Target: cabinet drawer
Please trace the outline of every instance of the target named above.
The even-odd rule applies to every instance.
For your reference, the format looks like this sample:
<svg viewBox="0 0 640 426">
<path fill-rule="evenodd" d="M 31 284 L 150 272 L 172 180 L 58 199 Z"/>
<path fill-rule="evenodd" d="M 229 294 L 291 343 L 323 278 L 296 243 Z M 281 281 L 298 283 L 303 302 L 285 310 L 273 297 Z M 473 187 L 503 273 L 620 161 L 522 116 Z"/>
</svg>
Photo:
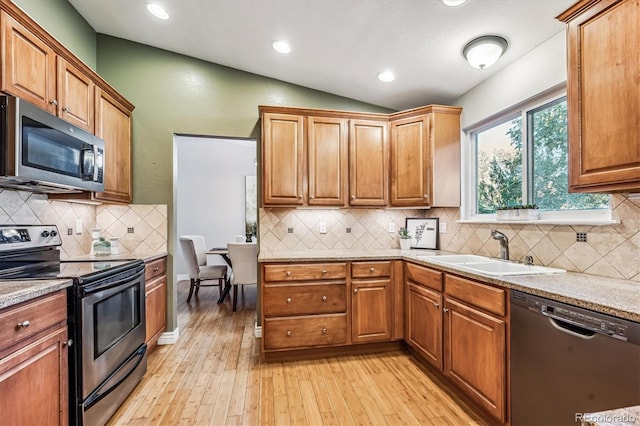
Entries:
<svg viewBox="0 0 640 426">
<path fill-rule="evenodd" d="M 415 283 L 438 291 L 442 291 L 443 283 L 443 274 L 442 272 L 425 267 L 410 263 L 406 263 L 405 270 L 407 279 Z"/>
<path fill-rule="evenodd" d="M 447 274 L 445 277 L 445 293 L 459 300 L 464 301 L 484 310 L 503 316 L 506 314 L 506 292 L 505 290 Z"/>
<path fill-rule="evenodd" d="M 333 279 L 342 279 L 346 278 L 346 263 L 325 263 L 323 264 L 298 264 L 264 265 L 264 281 L 295 281 Z"/>
<path fill-rule="evenodd" d="M 64 291 L 3 310 L 0 314 L 0 341 L 3 347 L 9 347 L 15 343 L 35 335 L 40 332 L 50 327 L 62 322 L 66 322 L 67 314 L 66 292 Z"/>
<path fill-rule="evenodd" d="M 263 306 L 266 317 L 281 316 L 336 313 L 346 312 L 346 284 L 329 284 L 322 283 L 318 284 L 295 284 L 265 285 L 263 295 Z"/>
<path fill-rule="evenodd" d="M 321 315 L 281 319 L 265 319 L 263 332 L 264 344 L 265 349 L 303 348 L 301 347 L 320 346 L 346 344 L 347 340 L 347 319 L 346 314 L 338 314 L 334 315 Z"/>
<path fill-rule="evenodd" d="M 161 276 L 166 274 L 166 257 L 151 261 L 145 264 L 145 280 L 148 281 L 156 277 Z"/>
<path fill-rule="evenodd" d="M 381 261 L 379 262 L 352 262 L 352 270 L 351 274 L 352 278 L 386 277 L 388 277 L 391 275 L 392 261 Z"/>
</svg>

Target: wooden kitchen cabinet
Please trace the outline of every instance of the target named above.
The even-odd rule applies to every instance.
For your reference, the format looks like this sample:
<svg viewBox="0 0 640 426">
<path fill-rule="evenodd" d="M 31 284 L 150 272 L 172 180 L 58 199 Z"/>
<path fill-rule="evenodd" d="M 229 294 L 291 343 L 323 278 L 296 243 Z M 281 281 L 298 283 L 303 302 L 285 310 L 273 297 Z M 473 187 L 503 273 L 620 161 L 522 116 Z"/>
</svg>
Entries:
<svg viewBox="0 0 640 426">
<path fill-rule="evenodd" d="M 470 280 L 446 274 L 445 279 L 444 320 L 444 374 L 482 408 L 501 422 L 506 422 L 507 381 L 508 362 L 507 355 L 507 317 L 506 304 L 508 299 L 506 290 L 497 288 Z"/>
<path fill-rule="evenodd" d="M 406 294 L 407 304 L 405 311 L 406 330 L 405 341 L 427 361 L 439 369 L 443 369 L 443 298 L 442 293 L 443 273 L 432 269 L 409 263 L 405 263 Z"/>
<path fill-rule="evenodd" d="M 2 416 L 1 423 L 13 425 L 68 425 L 68 360 L 66 298 L 66 292 L 62 291 L 20 304 L 0 311 L 0 324 L 4 325 L 1 335 L 0 346 L 0 412 Z M 14 324 L 24 324 L 28 321 L 30 325 L 20 327 Z"/>
<path fill-rule="evenodd" d="M 307 117 L 308 129 L 308 205 L 343 206 L 347 205 L 348 193 L 348 125 L 346 119 L 331 117 L 312 117 Z"/>
<path fill-rule="evenodd" d="M 349 123 L 349 156 L 350 196 L 349 205 L 354 206 L 387 206 L 388 202 L 389 162 L 388 125 L 386 121 L 363 120 L 353 119 Z"/>
<path fill-rule="evenodd" d="M 93 106 L 94 84 L 90 77 L 58 55 L 46 40 L 35 34 L 7 13 L 2 10 L 2 33 L 3 41 L 2 74 L 2 91 L 21 98 L 64 119 L 69 122 L 92 133 L 94 116 Z"/>
<path fill-rule="evenodd" d="M 146 342 L 150 351 L 156 347 L 160 335 L 165 331 L 166 325 L 166 289 L 167 285 L 166 266 L 166 257 L 145 263 L 145 295 L 146 303 L 145 307 L 146 317 Z"/>
<path fill-rule="evenodd" d="M 393 314 L 393 292 L 392 261 L 383 261 L 381 262 L 352 262 L 352 279 L 351 312 L 352 316 L 351 331 L 352 343 L 362 343 L 388 341 L 392 340 Z"/>
<path fill-rule="evenodd" d="M 638 96 L 640 88 L 640 33 L 637 28 L 640 21 L 640 3 L 635 0 L 581 0 L 557 17 L 567 24 L 568 67 L 567 71 L 568 105 L 569 192 L 636 192 L 640 190 L 640 102 Z"/>
<path fill-rule="evenodd" d="M 390 115 L 390 160 L 391 164 L 390 205 L 413 207 L 427 206 L 438 207 L 460 207 L 460 120 L 461 108 L 433 105 Z"/>
<path fill-rule="evenodd" d="M 132 202 L 132 155 L 131 118 L 132 110 L 120 100 L 96 86 L 95 103 L 95 134 L 105 141 L 105 164 L 104 191 L 95 194 L 95 199 L 106 202 L 127 203 Z"/>
</svg>

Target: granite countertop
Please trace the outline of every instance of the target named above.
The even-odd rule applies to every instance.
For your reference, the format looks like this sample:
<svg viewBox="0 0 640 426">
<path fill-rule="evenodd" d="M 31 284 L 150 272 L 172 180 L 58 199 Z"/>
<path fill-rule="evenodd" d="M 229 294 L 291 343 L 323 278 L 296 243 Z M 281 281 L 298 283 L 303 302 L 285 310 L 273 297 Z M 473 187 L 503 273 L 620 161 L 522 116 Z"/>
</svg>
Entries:
<svg viewBox="0 0 640 426">
<path fill-rule="evenodd" d="M 47 294 L 62 290 L 72 285 L 72 280 L 68 279 L 53 279 L 51 280 L 20 280 L 0 281 L 0 309 L 1 309 L 36 298 Z"/>
<path fill-rule="evenodd" d="M 112 254 L 104 256 L 89 255 L 89 254 L 80 255 L 62 256 L 61 261 L 111 261 L 134 260 L 139 259 L 148 262 L 164 257 L 169 254 L 165 251 L 161 252 L 155 251 L 123 251 L 119 254 Z"/>
<path fill-rule="evenodd" d="M 261 250 L 258 259 L 262 263 L 275 262 L 306 261 L 347 261 L 389 259 L 402 259 L 466 277 L 517 290 L 602 313 L 634 321 L 640 322 L 640 283 L 625 280 L 572 272 L 543 275 L 512 275 L 499 277 L 466 271 L 439 263 L 429 261 L 430 256 L 460 254 L 434 250 L 412 250 L 386 249 L 356 250 L 346 249 L 327 251 L 323 250 L 299 251 L 291 250 L 273 251 Z"/>
<path fill-rule="evenodd" d="M 635 406 L 593 413 L 584 413 L 581 421 L 583 426 L 611 426 L 634 425 L 640 425 L 640 405 Z"/>
</svg>

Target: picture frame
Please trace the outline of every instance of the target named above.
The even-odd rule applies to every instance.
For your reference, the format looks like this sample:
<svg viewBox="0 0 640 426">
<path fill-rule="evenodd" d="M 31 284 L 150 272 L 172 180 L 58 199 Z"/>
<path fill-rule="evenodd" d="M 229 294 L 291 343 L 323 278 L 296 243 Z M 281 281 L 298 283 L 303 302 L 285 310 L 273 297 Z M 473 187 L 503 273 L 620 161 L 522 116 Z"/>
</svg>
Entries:
<svg viewBox="0 0 640 426">
<path fill-rule="evenodd" d="M 406 218 L 406 228 L 409 232 L 411 236 L 411 248 L 422 249 L 439 249 L 439 218 Z"/>
</svg>

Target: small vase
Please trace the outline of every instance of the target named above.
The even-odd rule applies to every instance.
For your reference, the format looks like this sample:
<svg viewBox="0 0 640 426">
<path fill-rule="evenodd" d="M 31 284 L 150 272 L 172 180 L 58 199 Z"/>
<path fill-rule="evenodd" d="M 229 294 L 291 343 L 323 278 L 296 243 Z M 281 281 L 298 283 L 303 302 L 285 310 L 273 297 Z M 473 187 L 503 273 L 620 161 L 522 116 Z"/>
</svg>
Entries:
<svg viewBox="0 0 640 426">
<path fill-rule="evenodd" d="M 411 247 L 411 239 L 400 239 L 400 249 L 403 250 L 409 250 Z"/>
</svg>

